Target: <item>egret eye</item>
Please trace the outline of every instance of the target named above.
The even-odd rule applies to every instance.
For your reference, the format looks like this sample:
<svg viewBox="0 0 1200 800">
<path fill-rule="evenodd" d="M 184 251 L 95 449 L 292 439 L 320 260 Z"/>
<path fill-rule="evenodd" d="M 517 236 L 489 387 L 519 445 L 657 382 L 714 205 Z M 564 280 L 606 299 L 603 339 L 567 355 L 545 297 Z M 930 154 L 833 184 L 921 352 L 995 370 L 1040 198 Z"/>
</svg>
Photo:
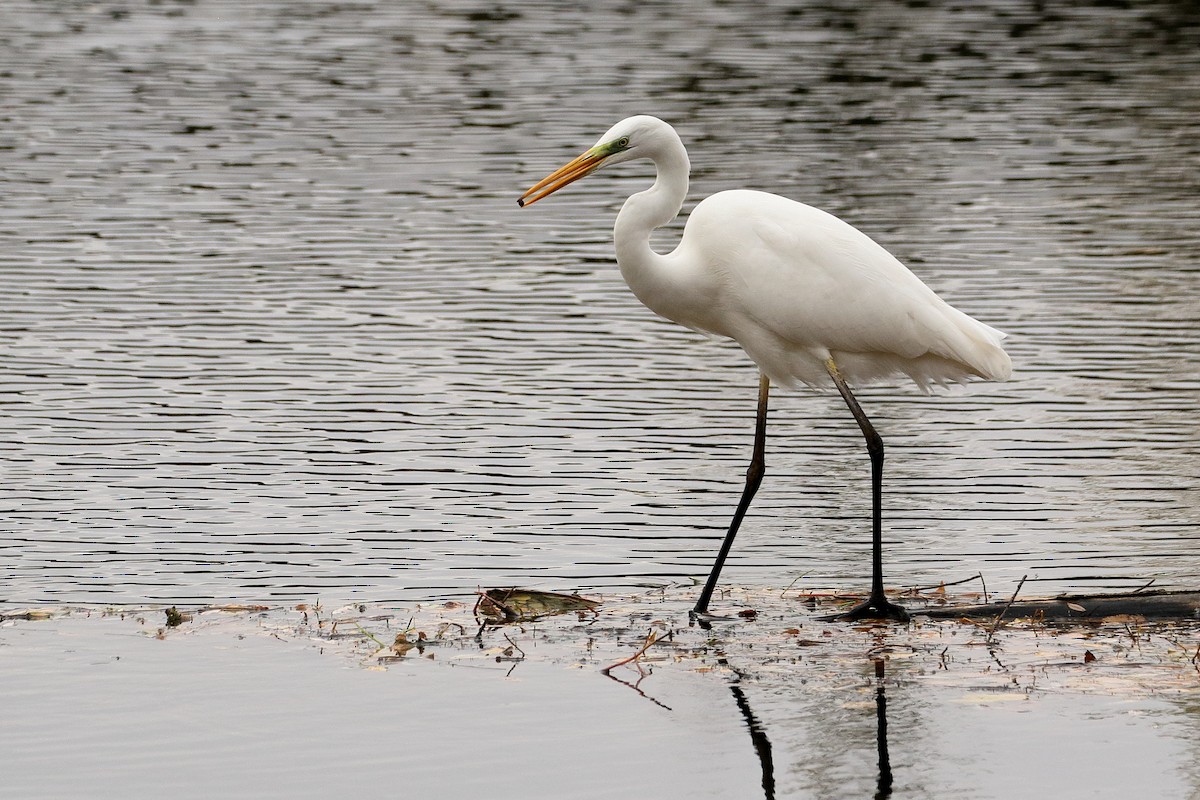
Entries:
<svg viewBox="0 0 1200 800">
<path fill-rule="evenodd" d="M 629 137 L 621 137 L 617 143 L 619 147 L 624 148 L 628 147 L 630 142 Z"/>
</svg>

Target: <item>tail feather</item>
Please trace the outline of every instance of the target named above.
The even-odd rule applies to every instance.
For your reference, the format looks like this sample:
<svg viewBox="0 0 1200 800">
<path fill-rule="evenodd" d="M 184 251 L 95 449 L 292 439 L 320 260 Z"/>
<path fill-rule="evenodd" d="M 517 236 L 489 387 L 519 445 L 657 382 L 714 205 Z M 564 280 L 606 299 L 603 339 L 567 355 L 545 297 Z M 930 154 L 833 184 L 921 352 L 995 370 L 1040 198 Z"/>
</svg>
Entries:
<svg viewBox="0 0 1200 800">
<path fill-rule="evenodd" d="M 951 306 L 947 306 L 956 335 L 950 338 L 945 351 L 936 351 L 940 355 L 957 361 L 980 377 L 992 381 L 1003 381 L 1010 377 L 1012 369 L 1011 359 L 1000 342 L 1008 336 L 1004 332 L 980 322 Z"/>
</svg>

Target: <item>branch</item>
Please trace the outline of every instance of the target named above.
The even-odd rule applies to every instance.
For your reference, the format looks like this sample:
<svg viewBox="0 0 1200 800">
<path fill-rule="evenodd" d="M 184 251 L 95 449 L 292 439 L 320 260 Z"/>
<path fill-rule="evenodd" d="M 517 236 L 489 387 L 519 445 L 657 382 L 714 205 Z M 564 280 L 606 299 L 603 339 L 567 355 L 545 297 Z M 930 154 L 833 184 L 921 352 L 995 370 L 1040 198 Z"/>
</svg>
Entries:
<svg viewBox="0 0 1200 800">
<path fill-rule="evenodd" d="M 1007 612 L 1011 607 L 1015 601 L 1023 585 L 1027 578 L 1026 574 L 1018 584 L 1012 596 L 993 623 L 988 633 L 986 641 L 991 644 L 994 635 L 1001 621 Z"/>
<path fill-rule="evenodd" d="M 652 646 L 663 638 L 656 635 L 655 631 L 651 629 L 647 636 L 645 643 L 639 650 L 629 657 L 620 660 L 606 667 L 601 670 L 602 674 L 609 675 L 610 671 L 615 668 L 637 660 Z"/>
</svg>

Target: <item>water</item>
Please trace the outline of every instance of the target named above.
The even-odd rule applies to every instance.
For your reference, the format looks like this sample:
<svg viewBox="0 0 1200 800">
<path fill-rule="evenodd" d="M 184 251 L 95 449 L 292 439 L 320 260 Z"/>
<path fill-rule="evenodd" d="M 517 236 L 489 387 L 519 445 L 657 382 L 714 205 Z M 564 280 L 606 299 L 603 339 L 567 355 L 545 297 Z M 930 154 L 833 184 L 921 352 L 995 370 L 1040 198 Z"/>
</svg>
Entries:
<svg viewBox="0 0 1200 800">
<path fill-rule="evenodd" d="M 1073 799 L 1143 797 L 1191 800 L 1199 788 L 1197 673 L 1177 644 L 1195 647 L 1197 627 L 1093 625 L 1059 629 L 1027 624 L 1003 628 L 986 648 L 979 630 L 950 620 L 873 628 L 822 624 L 770 590 L 724 599 L 759 609 L 758 618 L 716 620 L 710 628 L 689 627 L 685 593 L 647 593 L 631 606 L 612 600 L 594 617 L 562 617 L 476 633 L 468 604 L 391 610 L 390 619 L 348 608 L 316 610 L 234 614 L 209 609 L 168 630 L 161 610 L 80 611 L 48 621 L 0 620 L 0 678 L 6 715 L 0 730 L 0 795 L 24 798 L 288 797 L 317 798 L 397 791 L 407 797 L 608 798 L 633 785 L 649 797 L 752 798 L 961 798 L 999 800 L 1033 795 Z M 376 652 L 409 625 L 429 638 L 381 668 Z M 661 635 L 641 665 L 601 669 L 641 647 L 648 627 Z M 465 622 L 442 636 L 442 618 Z"/>
<path fill-rule="evenodd" d="M 1195 402 L 1200 383 L 1200 234 L 1195 223 L 1200 143 L 1200 14 L 1187 2 L 1040 10 L 1015 4 L 723 4 L 154 3 L 7 3 L 0 38 L 0 404 L 0 600 L 11 603 L 406 601 L 466 594 L 483 584 L 618 591 L 703 576 L 736 498 L 749 449 L 756 374 L 741 352 L 656 319 L 630 296 L 613 264 L 610 227 L 620 201 L 648 182 L 647 166 L 611 170 L 523 211 L 515 197 L 628 113 L 655 113 L 677 125 L 694 161 L 692 201 L 727 187 L 762 187 L 826 208 L 872 234 L 957 307 L 1010 333 L 1015 379 L 926 397 L 903 385 L 861 393 L 889 446 L 885 494 L 888 583 L 918 586 L 983 574 L 993 592 L 1008 592 L 1024 574 L 1038 591 L 1197 585 L 1200 513 Z M 771 418 L 768 477 L 726 569 L 730 584 L 860 588 L 867 579 L 868 470 L 857 430 L 837 397 L 779 392 Z"/>
<path fill-rule="evenodd" d="M 237 637 L 212 630 L 166 642 L 130 636 L 131 624 L 93 619 L 78 625 L 69 620 L 9 639 L 7 708 L 12 712 L 0 738 L 5 744 L 0 792 L 11 797 L 287 797 L 311 798 L 388 793 L 460 798 L 482 792 L 494 797 L 603 797 L 612 780 L 611 765 L 652 774 L 664 766 L 708 757 L 721 766 L 673 779 L 672 787 L 699 796 L 734 796 L 760 779 L 753 755 L 726 746 L 742 740 L 737 713 L 710 718 L 711 709 L 729 705 L 728 690 L 717 682 L 684 678 L 669 694 L 678 714 L 654 713 L 656 707 L 589 671 L 528 664 L 517 679 L 505 681 L 502 670 L 443 667 L 421 659 L 383 673 L 347 667 L 342 658 L 322 658 L 311 647 L 261 636 Z M 655 744 L 627 734 L 631 722 Z M 552 718 L 543 712 L 551 697 L 557 708 Z"/>
</svg>

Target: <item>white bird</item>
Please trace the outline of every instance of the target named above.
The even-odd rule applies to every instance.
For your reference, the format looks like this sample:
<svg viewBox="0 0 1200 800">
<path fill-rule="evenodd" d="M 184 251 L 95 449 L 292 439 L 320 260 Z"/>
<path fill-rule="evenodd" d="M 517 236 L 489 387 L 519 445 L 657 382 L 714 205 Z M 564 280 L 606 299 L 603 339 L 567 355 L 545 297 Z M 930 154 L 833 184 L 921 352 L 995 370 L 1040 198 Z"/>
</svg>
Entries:
<svg viewBox="0 0 1200 800">
<path fill-rule="evenodd" d="M 873 500 L 872 586 L 869 598 L 841 618 L 907 620 L 905 609 L 885 599 L 882 575 L 881 495 L 883 443 L 848 385 L 907 375 L 925 392 L 931 385 L 977 378 L 1005 380 L 1012 365 L 1000 342 L 1006 335 L 949 306 L 885 249 L 862 232 L 827 212 L 777 195 L 751 190 L 722 191 L 705 199 L 690 212 L 680 244 L 665 256 L 651 249 L 650 232 L 674 220 L 686 199 L 690 166 L 687 152 L 674 128 L 656 117 L 640 115 L 619 122 L 600 138 L 596 145 L 530 188 L 517 202 L 526 206 L 605 166 L 646 157 L 656 165 L 657 176 L 652 188 L 629 196 L 617 216 L 614 231 L 617 262 L 623 277 L 638 299 L 652 311 L 683 326 L 735 340 L 760 369 L 755 441 L 743 493 L 712 570 L 693 610 L 705 615 L 722 568 L 742 520 L 765 473 L 765 431 L 770 382 L 783 386 L 836 387 L 863 431 L 871 461 Z"/>
</svg>

